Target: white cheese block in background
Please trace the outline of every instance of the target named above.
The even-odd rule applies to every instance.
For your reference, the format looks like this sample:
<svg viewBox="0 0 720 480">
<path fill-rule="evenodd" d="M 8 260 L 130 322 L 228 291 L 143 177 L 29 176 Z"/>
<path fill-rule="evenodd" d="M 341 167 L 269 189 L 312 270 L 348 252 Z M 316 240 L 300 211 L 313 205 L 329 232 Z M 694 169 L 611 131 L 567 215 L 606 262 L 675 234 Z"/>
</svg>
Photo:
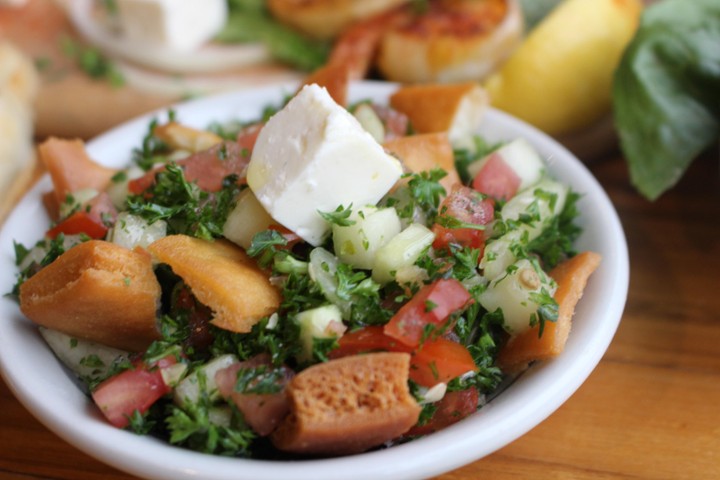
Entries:
<svg viewBox="0 0 720 480">
<path fill-rule="evenodd" d="M 227 0 L 116 0 L 119 23 L 124 35 L 130 40 L 164 46 L 175 50 L 186 51 L 196 49 L 213 38 L 225 25 L 228 15 Z"/>
<path fill-rule="evenodd" d="M 311 244 L 317 246 L 322 242 L 330 227 L 317 211 L 332 212 L 338 207 L 375 205 L 393 186 L 403 173 L 401 163 L 384 150 L 347 110 L 335 103 L 325 89 L 315 85 L 307 85 L 282 110 L 273 116 L 259 134 L 248 169 L 247 182 L 259 201 L 273 218 Z"/>
</svg>

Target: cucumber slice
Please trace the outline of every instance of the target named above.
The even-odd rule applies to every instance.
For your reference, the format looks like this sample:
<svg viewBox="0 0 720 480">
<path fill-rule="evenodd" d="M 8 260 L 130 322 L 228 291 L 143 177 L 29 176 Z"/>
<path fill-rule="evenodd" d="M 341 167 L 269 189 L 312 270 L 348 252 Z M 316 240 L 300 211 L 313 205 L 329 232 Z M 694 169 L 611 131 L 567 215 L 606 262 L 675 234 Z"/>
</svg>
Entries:
<svg viewBox="0 0 720 480">
<path fill-rule="evenodd" d="M 372 278 L 377 282 L 383 284 L 392 281 L 399 270 L 413 265 L 426 249 L 430 247 L 435 237 L 434 233 L 422 224 L 412 224 L 394 237 L 385 245 L 378 250 L 376 255 L 374 267 L 372 271 Z"/>
<path fill-rule="evenodd" d="M 395 208 L 387 208 L 365 207 L 359 210 L 353 211 L 349 219 L 355 222 L 352 226 L 341 226 L 336 224 L 332 226 L 334 248 L 336 256 L 343 262 L 362 269 L 372 270 L 374 264 L 377 251 L 386 244 L 401 231 L 401 223 Z"/>
</svg>

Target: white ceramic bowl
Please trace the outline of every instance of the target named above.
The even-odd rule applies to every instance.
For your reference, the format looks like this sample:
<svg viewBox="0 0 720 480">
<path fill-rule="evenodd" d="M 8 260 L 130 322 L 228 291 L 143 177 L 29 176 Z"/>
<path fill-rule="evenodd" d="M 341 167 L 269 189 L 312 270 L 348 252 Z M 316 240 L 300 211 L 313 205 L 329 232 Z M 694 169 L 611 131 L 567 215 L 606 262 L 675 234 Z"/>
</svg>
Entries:
<svg viewBox="0 0 720 480">
<path fill-rule="evenodd" d="M 551 173 L 583 195 L 579 205 L 584 232 L 576 244 L 578 250 L 593 250 L 603 255 L 602 264 L 591 278 L 576 312 L 572 332 L 564 352 L 555 360 L 535 365 L 489 404 L 462 422 L 419 440 L 387 449 L 343 458 L 280 462 L 226 458 L 197 453 L 114 428 L 106 422 L 45 345 L 32 324 L 21 315 L 16 304 L 6 297 L 0 300 L 0 363 L 5 380 L 18 399 L 48 428 L 79 449 L 117 468 L 141 477 L 178 480 L 196 478 L 207 480 L 288 480 L 414 479 L 428 477 L 457 468 L 491 453 L 523 435 L 555 411 L 586 379 L 604 354 L 616 330 L 625 305 L 628 283 L 628 253 L 623 231 L 614 208 L 602 188 L 581 162 L 552 139 L 518 120 L 498 111 L 489 111 L 480 132 L 491 141 L 525 137 L 547 158 Z M 273 87 L 227 94 L 185 103 L 174 108 L 179 121 L 199 127 L 206 127 L 213 121 L 257 118 L 263 106 L 277 103 L 294 89 Z M 42 236 L 49 222 L 39 197 L 52 186 L 46 176 L 28 193 L 8 219 L 0 236 L 0 291 L 9 292 L 15 280 L 13 240 L 31 246 Z M 131 149 L 140 145 L 151 117 L 165 118 L 165 111 L 129 122 L 95 139 L 88 145 L 90 156 L 107 165 L 120 167 L 128 162 Z M 365 81 L 352 87 L 351 99 L 370 98 L 383 102 L 396 86 Z"/>
</svg>

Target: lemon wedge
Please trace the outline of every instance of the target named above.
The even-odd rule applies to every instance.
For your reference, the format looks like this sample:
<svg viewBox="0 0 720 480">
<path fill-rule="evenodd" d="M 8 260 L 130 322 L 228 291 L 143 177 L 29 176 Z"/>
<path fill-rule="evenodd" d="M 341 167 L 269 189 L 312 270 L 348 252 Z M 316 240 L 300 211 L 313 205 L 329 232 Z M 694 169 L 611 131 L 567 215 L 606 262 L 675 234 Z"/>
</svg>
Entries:
<svg viewBox="0 0 720 480">
<path fill-rule="evenodd" d="M 493 106 L 519 117 L 552 135 L 561 135 L 581 130 L 602 118 L 611 108 L 611 86 L 613 73 L 625 48 L 637 29 L 642 8 L 641 0 L 565 0 L 534 28 L 501 68 L 484 82 Z"/>
</svg>

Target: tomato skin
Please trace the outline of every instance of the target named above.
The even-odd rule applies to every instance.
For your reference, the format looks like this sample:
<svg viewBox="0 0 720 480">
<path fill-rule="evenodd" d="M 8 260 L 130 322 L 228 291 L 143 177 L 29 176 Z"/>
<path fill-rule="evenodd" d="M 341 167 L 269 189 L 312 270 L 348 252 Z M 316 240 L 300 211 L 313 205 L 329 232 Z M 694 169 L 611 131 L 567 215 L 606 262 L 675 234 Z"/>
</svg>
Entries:
<svg viewBox="0 0 720 480">
<path fill-rule="evenodd" d="M 332 359 L 352 355 L 381 351 L 403 352 L 412 353 L 412 348 L 385 334 L 382 326 L 368 326 L 345 334 L 338 341 L 339 346 L 330 352 L 329 357 Z"/>
<path fill-rule="evenodd" d="M 438 431 L 447 427 L 465 418 L 477 410 L 479 399 L 479 392 L 474 388 L 470 388 L 465 390 L 447 392 L 443 398 L 437 404 L 437 409 L 429 421 L 425 425 L 412 427 L 405 435 L 412 436 L 424 435 Z"/>
<path fill-rule="evenodd" d="M 486 225 L 494 219 L 494 200 L 487 198 L 470 188 L 462 185 L 456 184 L 448 196 L 442 202 L 439 209 L 440 215 L 451 217 L 463 223 L 477 225 Z"/>
<path fill-rule="evenodd" d="M 385 334 L 411 347 L 417 347 L 420 343 L 427 325 L 441 327 L 452 313 L 466 306 L 472 301 L 472 297 L 458 280 L 452 279 L 440 279 L 430 284 L 424 286 L 404 305 L 398 311 L 383 328 Z"/>
<path fill-rule="evenodd" d="M 136 368 L 132 370 L 126 370 L 102 382 L 92 393 L 93 400 L 111 424 L 119 428 L 125 428 L 129 423 L 130 418 L 136 410 L 144 414 L 155 402 L 172 390 L 165 383 L 159 369 Z"/>
<path fill-rule="evenodd" d="M 466 228 L 447 228 L 435 223 L 431 229 L 435 235 L 435 239 L 432 245 L 435 250 L 448 250 L 451 245 L 456 245 L 462 248 L 471 248 L 481 250 L 481 255 L 485 245 L 485 236 L 484 231 L 478 229 Z"/>
<path fill-rule="evenodd" d="M 439 209 L 439 222 L 433 225 L 432 229 L 436 236 L 432 247 L 437 250 L 444 250 L 449 249 L 450 245 L 455 245 L 483 250 L 486 241 L 483 226 L 494 220 L 494 200 L 480 196 L 477 192 L 467 186 L 455 185 L 450 193 L 442 202 Z M 481 228 L 464 227 L 456 228 L 449 228 L 440 224 L 443 218 L 456 221 L 462 224 L 476 225 Z"/>
<path fill-rule="evenodd" d="M 94 239 L 103 239 L 108 232 L 108 228 L 100 222 L 96 221 L 89 213 L 82 211 L 78 211 L 68 217 L 49 230 L 45 235 L 53 240 L 61 233 L 66 235 L 81 234 L 85 234 Z"/>
<path fill-rule="evenodd" d="M 384 140 L 387 141 L 397 138 L 403 137 L 407 135 L 409 130 L 409 120 L 408 116 L 387 106 L 371 103 L 371 107 L 380 119 L 385 129 L 385 136 Z"/>
<path fill-rule="evenodd" d="M 504 158 L 496 152 L 490 154 L 479 172 L 477 173 L 472 182 L 473 189 L 484 194 L 496 199 L 508 200 L 514 196 L 517 192 L 521 183 L 521 179 L 517 174 L 503 159 Z"/>
<path fill-rule="evenodd" d="M 224 178 L 232 174 L 238 175 L 238 183 L 244 182 L 250 158 L 249 150 L 236 142 L 226 141 L 203 151 L 197 152 L 175 163 L 184 170 L 184 176 L 188 182 L 195 182 L 200 189 L 209 192 L 216 192 L 222 190 Z M 156 175 L 166 167 L 159 167 L 148 172 L 143 176 L 128 182 L 128 189 L 130 193 L 135 194 L 143 193 L 154 184 Z"/>
<path fill-rule="evenodd" d="M 210 329 L 210 322 L 213 317 L 212 311 L 206 306 L 197 301 L 189 287 L 184 285 L 178 289 L 175 295 L 173 309 L 183 311 L 187 314 L 189 330 L 189 334 L 185 342 L 186 346 L 195 350 L 203 352 L 209 348 L 213 341 L 214 337 Z"/>
<path fill-rule="evenodd" d="M 293 371 L 286 366 L 274 367 L 268 354 L 261 354 L 244 361 L 235 363 L 215 373 L 215 380 L 221 395 L 225 398 L 233 402 L 242 413 L 249 426 L 260 436 L 266 436 L 273 432 L 290 411 L 290 400 L 284 390 L 287 385 L 294 375 Z M 277 386 L 282 389 L 275 393 L 260 394 L 242 393 L 235 391 L 238 371 L 242 369 L 261 367 L 262 366 L 275 370 L 280 369 L 282 376 Z"/>
<path fill-rule="evenodd" d="M 466 347 L 456 342 L 441 337 L 433 340 L 424 342 L 413 354 L 411 362 L 410 379 L 423 386 L 430 387 L 441 382 L 446 383 L 455 378 L 471 371 L 476 371 L 477 367 L 470 353 Z"/>
<path fill-rule="evenodd" d="M 158 400 L 172 391 L 171 387 L 166 384 L 162 375 L 162 370 L 176 364 L 178 360 L 175 355 L 168 355 L 150 364 L 145 363 L 142 359 L 133 360 L 133 369 L 123 371 L 103 381 L 91 392 L 91 396 L 98 407 L 111 424 L 119 428 L 124 428 L 129 424 L 130 418 L 136 410 L 143 414 Z"/>
<path fill-rule="evenodd" d="M 464 373 L 477 370 L 475 363 L 466 347 L 456 342 L 443 338 L 427 340 L 417 348 L 410 347 L 385 334 L 382 326 L 370 326 L 351 332 L 347 333 L 338 340 L 339 346 L 329 354 L 331 359 L 352 355 L 381 351 L 403 352 L 411 354 L 410 369 L 409 375 L 410 379 L 422 386 L 431 387 L 441 382 L 447 382 Z"/>
<path fill-rule="evenodd" d="M 236 140 L 240 147 L 246 151 L 248 155 L 252 152 L 256 142 L 259 134 L 265 124 L 264 122 L 259 122 L 245 127 L 238 133 Z"/>
<path fill-rule="evenodd" d="M 52 239 L 56 238 L 61 232 L 66 235 L 79 234 L 85 234 L 91 238 L 96 239 L 101 239 L 105 238 L 109 228 L 106 222 L 113 224 L 117 216 L 117 212 L 109 196 L 106 192 L 102 192 L 88 202 L 79 210 L 57 224 L 46 233 L 46 236 Z"/>
</svg>

